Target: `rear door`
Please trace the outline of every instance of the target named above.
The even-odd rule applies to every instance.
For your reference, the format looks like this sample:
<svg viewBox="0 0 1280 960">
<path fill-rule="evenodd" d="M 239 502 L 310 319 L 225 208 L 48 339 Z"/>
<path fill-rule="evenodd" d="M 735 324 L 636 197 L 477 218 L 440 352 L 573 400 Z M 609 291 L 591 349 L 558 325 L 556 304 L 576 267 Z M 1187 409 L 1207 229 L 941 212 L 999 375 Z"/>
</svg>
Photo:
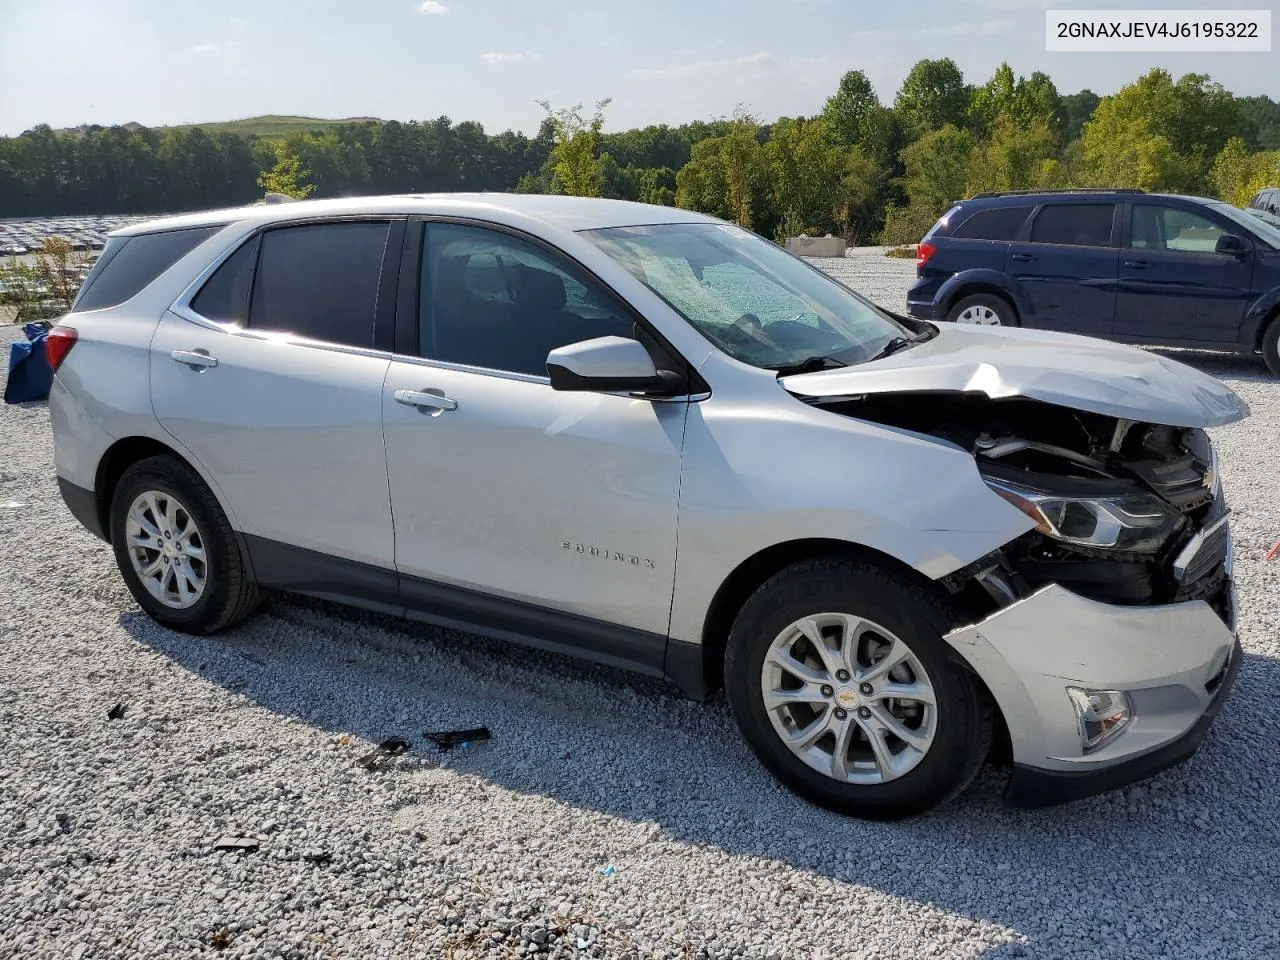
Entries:
<svg viewBox="0 0 1280 960">
<path fill-rule="evenodd" d="M 1158 342 L 1237 342 L 1246 309 L 1253 298 L 1251 283 L 1255 257 L 1251 240 L 1241 228 L 1206 211 L 1152 201 L 1130 203 L 1125 244 L 1121 257 L 1115 331 L 1117 337 Z M 1215 253 L 1218 238 L 1229 233 L 1241 237 L 1249 249 L 1246 256 Z"/>
<path fill-rule="evenodd" d="M 392 569 L 394 550 L 381 421 L 381 391 L 389 363 L 398 255 L 404 222 L 381 220 L 337 221 L 275 227 L 247 240 L 223 262 L 188 303 L 180 303 L 164 317 L 152 342 L 151 375 L 154 409 L 162 425 L 192 453 L 216 479 L 242 532 L 250 536 L 255 556 L 281 557 L 281 547 L 294 547 Z"/>
<path fill-rule="evenodd" d="M 1114 319 L 1118 253 L 1116 248 L 1118 204 L 1111 202 L 1062 202 L 1047 203 L 1039 209 L 1020 239 L 1011 244 L 1006 258 L 1006 273 L 1020 289 L 1032 310 L 1022 318 L 1023 326 L 1105 337 L 1111 333 Z"/>
</svg>

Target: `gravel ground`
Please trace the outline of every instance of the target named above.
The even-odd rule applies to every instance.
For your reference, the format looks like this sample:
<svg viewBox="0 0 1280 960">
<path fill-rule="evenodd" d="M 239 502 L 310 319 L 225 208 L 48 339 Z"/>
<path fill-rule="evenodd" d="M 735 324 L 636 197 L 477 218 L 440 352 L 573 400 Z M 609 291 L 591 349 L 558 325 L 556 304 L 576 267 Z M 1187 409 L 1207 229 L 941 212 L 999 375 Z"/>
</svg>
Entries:
<svg viewBox="0 0 1280 960">
<path fill-rule="evenodd" d="M 1280 563 L 1262 559 L 1280 535 L 1280 494 L 1275 479 L 1280 387 L 1255 360 L 1190 357 L 1240 391 L 1255 410 L 1251 420 L 1217 432 L 1225 481 L 1234 497 L 1244 663 L 1236 690 L 1202 751 L 1187 765 L 1127 791 L 1042 812 L 1013 811 L 1000 805 L 1001 775 L 989 770 L 964 797 L 928 817 L 888 826 L 849 820 L 812 808 L 774 784 L 741 744 L 723 700 L 701 707 L 647 680 L 467 636 L 301 600 L 273 599 L 249 622 L 217 639 L 193 639 L 159 628 L 138 612 L 116 573 L 108 548 L 79 528 L 57 497 L 46 405 L 0 406 L 0 956 L 29 958 L 591 956 L 595 957 L 956 958 L 1278 957 L 1280 719 Z M 900 308 L 912 263 L 858 255 L 824 265 L 889 306 Z M 488 724 L 493 740 L 443 754 L 423 743 L 422 730 Z M 396 734 L 413 740 L 412 750 L 372 774 L 355 763 L 377 741 Z M 256 837 L 256 853 L 214 851 L 224 834 Z"/>
</svg>

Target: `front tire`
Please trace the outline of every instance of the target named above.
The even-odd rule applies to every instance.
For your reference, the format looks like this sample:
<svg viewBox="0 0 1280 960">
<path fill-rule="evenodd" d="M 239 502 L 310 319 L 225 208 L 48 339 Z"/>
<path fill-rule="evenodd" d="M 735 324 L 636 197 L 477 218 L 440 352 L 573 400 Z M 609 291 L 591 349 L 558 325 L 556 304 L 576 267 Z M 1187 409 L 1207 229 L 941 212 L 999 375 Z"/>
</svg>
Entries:
<svg viewBox="0 0 1280 960">
<path fill-rule="evenodd" d="M 143 610 L 158 622 L 181 632 L 210 635 L 247 616 L 256 605 L 257 590 L 234 532 L 218 502 L 199 474 L 175 457 L 159 456 L 142 460 L 128 468 L 113 491 L 109 519 L 111 541 L 118 566 L 128 588 Z"/>
<path fill-rule="evenodd" d="M 730 706 L 749 747 L 782 783 L 812 802 L 838 812 L 867 819 L 888 820 L 914 816 L 952 798 L 970 784 L 989 752 L 993 723 L 991 707 L 972 675 L 958 662 L 941 636 L 951 626 L 944 607 L 918 584 L 871 564 L 829 558 L 796 564 L 775 575 L 752 595 L 735 620 L 726 649 L 725 680 Z"/>
<path fill-rule="evenodd" d="M 980 293 L 964 297 L 955 303 L 948 313 L 947 320 L 952 323 L 997 326 L 1018 326 L 1018 318 L 1013 308 L 1004 298 L 994 294 Z"/>
</svg>

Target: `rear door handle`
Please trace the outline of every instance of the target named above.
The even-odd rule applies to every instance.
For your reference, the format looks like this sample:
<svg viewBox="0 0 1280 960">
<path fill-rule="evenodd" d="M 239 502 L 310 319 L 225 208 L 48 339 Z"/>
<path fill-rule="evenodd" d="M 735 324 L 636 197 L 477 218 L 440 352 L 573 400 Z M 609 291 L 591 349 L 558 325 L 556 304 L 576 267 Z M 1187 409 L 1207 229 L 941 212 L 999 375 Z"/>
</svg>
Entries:
<svg viewBox="0 0 1280 960">
<path fill-rule="evenodd" d="M 171 354 L 172 359 L 199 371 L 218 366 L 218 360 L 203 350 L 198 349 L 193 351 L 179 350 L 174 350 Z"/>
<path fill-rule="evenodd" d="M 422 409 L 429 409 L 439 412 L 454 411 L 457 407 L 457 402 L 445 396 L 442 391 L 429 388 L 423 391 L 400 389 L 394 391 L 393 396 L 397 402 Z"/>
<path fill-rule="evenodd" d="M 1141 260 L 1126 260 L 1123 262 L 1125 267 L 1135 269 L 1146 269 L 1151 266 L 1149 261 Z"/>
<path fill-rule="evenodd" d="M 1033 260 L 1033 256 L 1029 254 L 1017 253 L 1010 254 L 1010 259 L 1021 262 L 1030 262 Z"/>
</svg>

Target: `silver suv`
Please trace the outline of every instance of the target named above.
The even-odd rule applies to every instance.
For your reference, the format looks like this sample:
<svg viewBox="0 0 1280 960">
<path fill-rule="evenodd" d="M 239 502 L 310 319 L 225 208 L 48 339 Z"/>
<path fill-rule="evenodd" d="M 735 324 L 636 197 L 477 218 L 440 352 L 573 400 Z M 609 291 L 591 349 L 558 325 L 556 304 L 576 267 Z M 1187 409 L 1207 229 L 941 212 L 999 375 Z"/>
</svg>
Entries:
<svg viewBox="0 0 1280 960">
<path fill-rule="evenodd" d="M 144 611 L 175 630 L 212 634 L 251 614 L 262 587 L 308 594 L 581 656 L 666 678 L 699 699 L 722 685 L 748 745 L 779 779 L 814 802 L 858 816 L 893 819 L 928 809 L 964 789 L 993 749 L 1012 761 L 1009 802 L 1043 806 L 1148 777 L 1196 751 L 1238 668 L 1227 510 L 1206 428 L 1244 418 L 1248 408 L 1219 381 L 1159 356 L 1072 335 L 934 324 L 889 314 L 803 261 L 739 227 L 686 211 L 603 200 L 513 195 L 440 195 L 291 203 L 165 219 L 118 230 L 49 343 L 57 472 L 64 500 L 85 526 L 111 543 L 123 577 Z"/>
</svg>

